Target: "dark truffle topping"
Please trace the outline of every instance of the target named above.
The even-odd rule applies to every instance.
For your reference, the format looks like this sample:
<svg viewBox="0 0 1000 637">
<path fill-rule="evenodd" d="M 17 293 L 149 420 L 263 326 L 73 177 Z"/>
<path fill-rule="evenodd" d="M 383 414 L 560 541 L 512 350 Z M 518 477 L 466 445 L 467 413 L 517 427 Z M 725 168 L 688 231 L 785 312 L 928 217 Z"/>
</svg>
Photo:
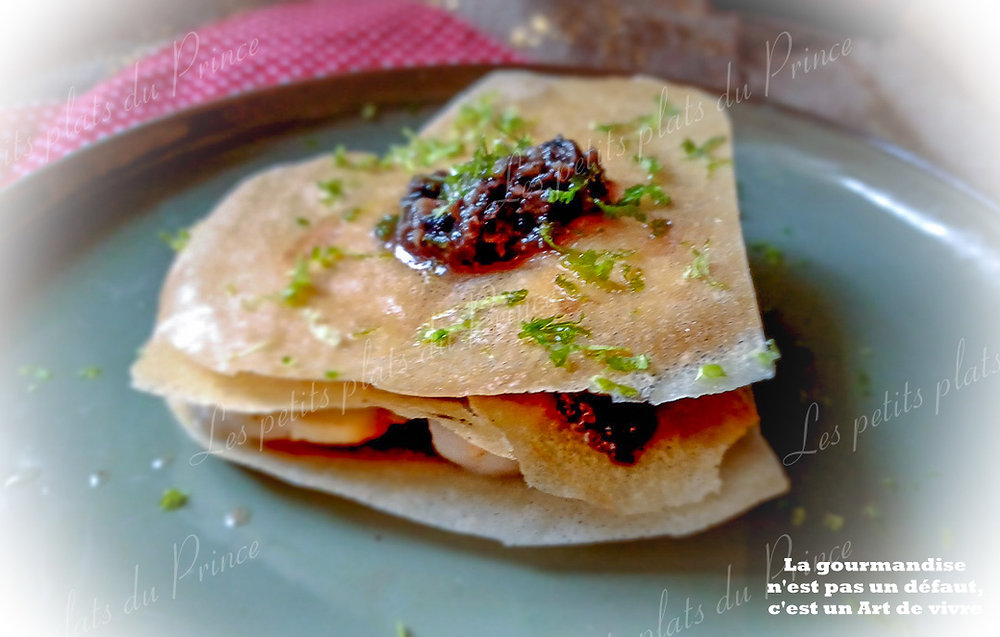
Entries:
<svg viewBox="0 0 1000 637">
<path fill-rule="evenodd" d="M 574 142 L 560 137 L 513 153 L 508 149 L 488 151 L 480 149 L 470 161 L 451 170 L 413 177 L 401 202 L 401 213 L 396 231 L 388 242 L 398 256 L 416 267 L 430 267 L 441 273 L 448 271 L 471 273 L 507 267 L 547 247 L 542 228 L 557 239 L 571 221 L 580 217 L 601 212 L 595 201 L 609 203 L 609 186 L 595 148 L 583 153 Z"/>
</svg>

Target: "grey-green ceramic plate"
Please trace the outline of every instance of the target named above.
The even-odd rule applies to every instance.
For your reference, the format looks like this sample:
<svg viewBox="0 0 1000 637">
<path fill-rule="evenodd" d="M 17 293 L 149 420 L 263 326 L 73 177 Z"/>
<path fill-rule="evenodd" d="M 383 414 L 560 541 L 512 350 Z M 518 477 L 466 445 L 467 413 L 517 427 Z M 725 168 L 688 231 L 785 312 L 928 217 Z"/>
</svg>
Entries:
<svg viewBox="0 0 1000 637">
<path fill-rule="evenodd" d="M 3 408 L 0 505 L 0 633 L 59 635 L 396 635 L 399 622 L 415 637 L 536 635 L 584 637 L 690 634 L 932 634 L 963 621 L 932 616 L 826 616 L 822 604 L 871 602 L 988 605 L 995 582 L 997 394 L 999 390 L 1000 213 L 955 183 L 884 147 L 760 105 L 735 108 L 736 162 L 743 221 L 768 330 L 784 351 L 777 380 L 756 387 L 766 435 L 790 467 L 791 494 L 697 537 L 571 548 L 513 549 L 415 526 L 333 497 L 299 490 L 211 457 L 203 460 L 157 399 L 129 391 L 127 369 L 152 325 L 158 290 L 173 254 L 157 236 L 200 219 L 242 177 L 276 162 L 307 157 L 338 144 L 380 150 L 430 112 L 403 108 L 408 100 L 438 102 L 483 71 L 460 67 L 436 85 L 422 70 L 355 76 L 246 96 L 190 112 L 110 140 L 4 192 L 4 310 L 0 335 Z M 795 560 L 963 560 L 968 572 L 912 576 L 978 582 L 988 596 L 853 593 L 822 597 L 824 582 L 867 582 L 855 574 L 798 575 L 797 582 L 820 581 L 820 595 L 766 594 L 766 583 L 792 579 L 780 569 L 785 555 Z M 165 513 L 157 503 L 169 486 L 191 494 L 187 507 Z M 374 122 L 349 115 L 368 99 L 384 105 Z M 820 616 L 788 616 L 783 608 L 815 600 Z M 250 513 L 243 525 L 227 526 L 224 518 L 239 508 Z M 992 625 L 981 616 L 961 623 L 967 632 Z M 874 578 L 904 584 L 911 576 L 890 574 Z M 80 377 L 88 366 L 102 370 L 96 378 Z"/>
</svg>

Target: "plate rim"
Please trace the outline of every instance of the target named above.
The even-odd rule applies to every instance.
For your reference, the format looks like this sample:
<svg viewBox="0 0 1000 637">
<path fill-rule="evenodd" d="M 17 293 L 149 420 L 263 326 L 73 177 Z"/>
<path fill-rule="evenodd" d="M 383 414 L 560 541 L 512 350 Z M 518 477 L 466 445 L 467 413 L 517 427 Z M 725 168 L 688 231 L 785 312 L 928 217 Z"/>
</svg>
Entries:
<svg viewBox="0 0 1000 637">
<path fill-rule="evenodd" d="M 364 103 L 373 102 L 394 106 L 445 101 L 487 73 L 500 70 L 519 70 L 574 76 L 642 75 L 673 82 L 677 80 L 633 70 L 552 64 L 466 64 L 447 66 L 413 67 L 372 70 L 307 79 L 245 91 L 166 114 L 88 144 L 0 188 L 0 225 L 5 231 L 0 238 L 0 248 L 38 217 L 50 215 L 77 195 L 100 188 L 103 181 L 132 177 L 160 164 L 215 147 L 232 148 L 255 133 L 276 134 L 314 127 L 322 122 L 356 114 Z M 865 143 L 943 181 L 1000 215 L 1000 203 L 958 176 L 910 150 L 882 138 L 810 112 L 752 95 L 749 103 L 781 112 Z M 714 93 L 717 89 L 686 81 L 678 82 Z M 373 101 L 371 90 L 385 94 Z M 413 86 L 421 86 L 419 94 L 412 93 Z"/>
</svg>

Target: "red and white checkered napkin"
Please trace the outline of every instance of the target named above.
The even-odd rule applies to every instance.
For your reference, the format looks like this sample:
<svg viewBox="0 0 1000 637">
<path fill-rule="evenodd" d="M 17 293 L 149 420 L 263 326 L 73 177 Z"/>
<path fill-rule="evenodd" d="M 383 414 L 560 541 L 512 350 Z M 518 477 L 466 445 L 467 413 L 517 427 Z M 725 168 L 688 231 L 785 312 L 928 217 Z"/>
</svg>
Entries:
<svg viewBox="0 0 1000 637">
<path fill-rule="evenodd" d="M 448 12 L 402 0 L 330 1 L 274 6 L 242 14 L 188 33 L 84 93 L 69 89 L 65 101 L 0 111 L 0 184 L 8 183 L 93 142 L 136 125 L 200 103 L 264 87 L 340 73 L 377 69 L 419 66 L 517 62 L 523 58 Z"/>
</svg>

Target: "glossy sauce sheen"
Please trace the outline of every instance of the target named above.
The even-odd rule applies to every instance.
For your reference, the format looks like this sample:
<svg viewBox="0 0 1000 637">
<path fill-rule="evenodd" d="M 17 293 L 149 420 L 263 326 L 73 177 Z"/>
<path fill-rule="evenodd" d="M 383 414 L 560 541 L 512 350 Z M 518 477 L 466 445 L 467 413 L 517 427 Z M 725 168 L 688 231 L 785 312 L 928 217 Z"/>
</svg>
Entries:
<svg viewBox="0 0 1000 637">
<path fill-rule="evenodd" d="M 547 225 L 553 239 L 558 239 L 572 220 L 599 212 L 596 199 L 609 203 L 610 189 L 596 150 L 581 151 L 574 141 L 558 137 L 520 152 L 495 157 L 484 153 L 450 173 L 443 171 L 415 176 L 410 182 L 400 204 L 401 212 L 396 232 L 389 242 L 390 249 L 407 264 L 420 268 L 430 267 L 440 274 L 446 271 L 473 273 L 506 268 L 548 247 L 541 230 Z M 561 201 L 550 201 L 550 192 L 574 190 Z"/>
</svg>

